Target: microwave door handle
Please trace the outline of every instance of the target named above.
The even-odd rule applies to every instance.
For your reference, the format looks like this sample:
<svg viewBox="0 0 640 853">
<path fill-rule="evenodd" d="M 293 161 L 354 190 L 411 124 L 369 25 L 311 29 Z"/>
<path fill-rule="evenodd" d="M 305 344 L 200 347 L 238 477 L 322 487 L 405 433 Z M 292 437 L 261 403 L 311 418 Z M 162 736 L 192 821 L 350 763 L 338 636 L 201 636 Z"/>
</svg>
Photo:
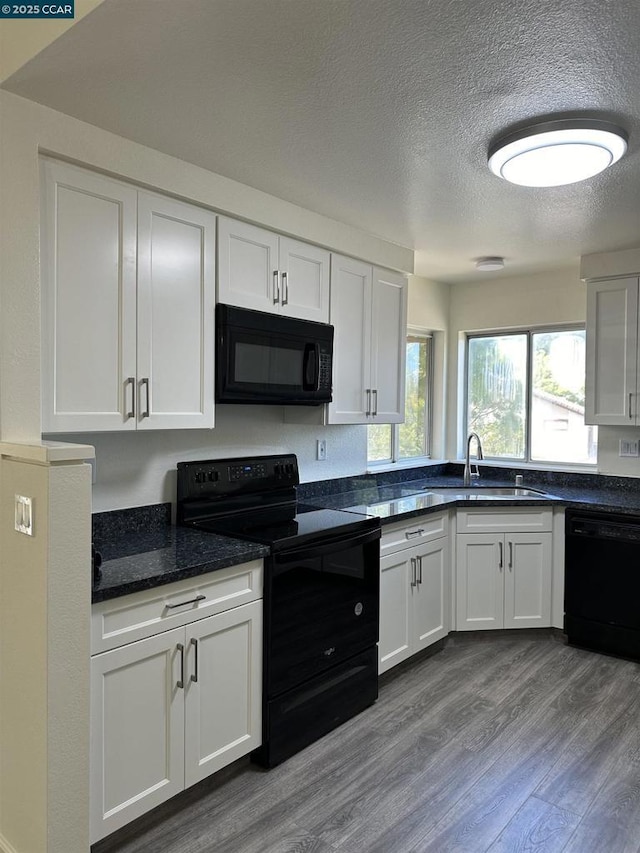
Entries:
<svg viewBox="0 0 640 853">
<path fill-rule="evenodd" d="M 306 344 L 305 349 L 303 363 L 303 389 L 307 391 L 312 390 L 318 392 L 320 387 L 320 373 L 319 344 Z M 310 366 L 313 371 L 310 377 Z"/>
</svg>

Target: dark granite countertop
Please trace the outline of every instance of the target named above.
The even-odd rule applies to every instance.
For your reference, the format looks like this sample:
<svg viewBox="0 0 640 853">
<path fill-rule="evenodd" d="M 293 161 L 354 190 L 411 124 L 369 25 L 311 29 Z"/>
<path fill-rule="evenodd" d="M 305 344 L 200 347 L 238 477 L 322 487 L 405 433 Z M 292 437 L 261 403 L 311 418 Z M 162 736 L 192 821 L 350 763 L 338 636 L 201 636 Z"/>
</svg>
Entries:
<svg viewBox="0 0 640 853">
<path fill-rule="evenodd" d="M 595 475 L 570 474 L 565 476 L 549 472 L 542 473 L 519 470 L 524 477 L 523 487 L 542 492 L 541 497 L 498 498 L 482 497 L 482 487 L 514 486 L 515 475 L 508 469 L 501 478 L 501 469 L 493 469 L 492 476 L 481 477 L 477 494 L 468 497 L 458 493 L 455 487 L 461 487 L 462 479 L 460 473 L 450 474 L 445 470 L 455 466 L 443 466 L 436 475 L 387 484 L 381 474 L 376 478 L 353 478 L 353 488 L 331 494 L 326 492 L 327 482 L 318 490 L 322 493 L 313 495 L 315 483 L 303 488 L 306 503 L 336 509 L 347 509 L 380 517 L 382 525 L 456 507 L 488 507 L 558 505 L 573 509 L 585 509 L 607 513 L 621 513 L 640 516 L 640 483 L 634 478 L 618 478 Z M 451 488 L 451 494 L 430 494 L 429 490 L 440 487 Z"/>
<path fill-rule="evenodd" d="M 214 534 L 173 526 L 167 523 L 170 505 L 158 505 L 158 508 L 144 507 L 110 513 L 102 513 L 98 519 L 94 516 L 93 543 L 102 556 L 101 578 L 93 583 L 92 596 L 93 603 L 196 576 L 266 556 L 270 552 L 266 546 Z"/>
<path fill-rule="evenodd" d="M 414 469 L 402 473 L 368 475 L 303 484 L 299 488 L 299 500 L 310 506 L 329 509 L 344 509 L 379 517 L 382 525 L 456 507 L 500 507 L 558 505 L 568 508 L 640 516 L 640 479 L 587 474 L 560 474 L 553 472 L 483 467 L 477 494 L 469 497 L 460 495 L 456 490 L 462 483 L 461 466 L 451 463 L 430 468 Z M 93 516 L 93 541 L 103 558 L 101 579 L 93 584 L 92 602 L 98 602 L 267 556 L 270 550 L 265 546 L 228 537 L 172 526 L 170 503 L 97 514 Z M 542 496 L 511 499 L 482 497 L 482 487 L 513 486 L 516 472 L 524 475 L 523 487 L 543 492 Z M 448 494 L 430 494 L 429 489 L 440 487 L 452 487 Z"/>
</svg>

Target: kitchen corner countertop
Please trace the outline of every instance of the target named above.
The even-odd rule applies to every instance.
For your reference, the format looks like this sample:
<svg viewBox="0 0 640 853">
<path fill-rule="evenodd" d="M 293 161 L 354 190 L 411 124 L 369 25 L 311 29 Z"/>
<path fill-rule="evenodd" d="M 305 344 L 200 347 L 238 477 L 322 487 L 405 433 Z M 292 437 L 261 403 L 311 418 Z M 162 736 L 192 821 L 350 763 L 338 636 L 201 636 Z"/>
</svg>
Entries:
<svg viewBox="0 0 640 853">
<path fill-rule="evenodd" d="M 541 495 L 514 498 L 482 496 L 482 487 L 514 487 L 514 478 L 483 477 L 473 495 L 460 495 L 461 477 L 446 474 L 392 483 L 381 483 L 366 477 L 352 478 L 349 490 L 331 491 L 338 484 L 333 481 L 320 481 L 321 493 L 312 494 L 319 484 L 304 484 L 300 487 L 299 503 L 316 508 L 347 510 L 359 514 L 379 517 L 382 525 L 457 507 L 482 507 L 559 506 L 564 508 L 640 516 L 640 489 L 634 479 L 602 478 L 602 487 L 591 478 L 583 485 L 557 479 L 551 483 L 543 477 L 526 476 L 522 488 L 540 491 Z M 93 536 L 95 546 L 102 556 L 101 578 L 93 584 L 92 603 L 98 602 L 268 556 L 270 550 L 266 546 L 233 538 L 171 525 L 171 504 L 159 504 L 151 506 L 95 514 Z M 450 493 L 433 494 L 430 489 L 450 488 Z"/>
<path fill-rule="evenodd" d="M 521 497 L 515 498 L 482 496 L 482 487 L 514 487 L 513 481 L 489 479 L 480 482 L 477 493 L 470 496 L 461 495 L 462 487 L 458 478 L 444 476 L 436 479 L 425 479 L 387 485 L 375 485 L 365 486 L 346 492 L 306 498 L 305 503 L 326 508 L 347 510 L 379 517 L 383 525 L 422 515 L 458 507 L 502 507 L 559 505 L 565 508 L 590 510 L 608 513 L 625 513 L 631 515 L 640 515 L 640 492 L 635 490 L 589 488 L 525 481 L 521 488 L 535 490 L 541 492 L 540 496 Z M 431 494 L 429 489 L 450 488 L 451 494 Z"/>
<path fill-rule="evenodd" d="M 95 546 L 102 556 L 101 578 L 92 585 L 92 603 L 98 602 L 169 583 L 257 559 L 261 559 L 270 552 L 265 546 L 219 535 L 192 530 L 167 524 L 162 528 L 144 531 L 136 531 L 96 541 Z"/>
</svg>

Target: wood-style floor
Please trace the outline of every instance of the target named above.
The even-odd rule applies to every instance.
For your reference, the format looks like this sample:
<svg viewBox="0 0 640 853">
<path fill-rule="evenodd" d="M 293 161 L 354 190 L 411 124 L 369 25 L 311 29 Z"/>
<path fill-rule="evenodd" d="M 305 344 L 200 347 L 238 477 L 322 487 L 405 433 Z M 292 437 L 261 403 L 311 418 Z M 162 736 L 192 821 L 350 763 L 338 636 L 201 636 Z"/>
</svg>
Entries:
<svg viewBox="0 0 640 853">
<path fill-rule="evenodd" d="M 458 635 L 449 638 L 443 651 L 397 669 L 383 677 L 377 704 L 277 768 L 266 772 L 243 760 L 93 848 L 94 853 L 370 853 L 448 853 L 512 853 L 528 851 L 542 853 L 640 853 L 640 665 L 568 647 L 557 633 L 508 632 L 488 635 Z"/>
</svg>

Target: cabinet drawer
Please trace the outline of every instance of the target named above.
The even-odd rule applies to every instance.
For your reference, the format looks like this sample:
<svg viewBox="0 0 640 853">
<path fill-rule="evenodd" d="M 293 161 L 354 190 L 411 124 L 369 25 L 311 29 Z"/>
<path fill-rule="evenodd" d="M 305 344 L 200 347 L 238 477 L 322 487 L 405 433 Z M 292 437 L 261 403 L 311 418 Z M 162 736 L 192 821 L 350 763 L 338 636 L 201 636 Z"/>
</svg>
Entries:
<svg viewBox="0 0 640 853">
<path fill-rule="evenodd" d="M 457 513 L 457 533 L 495 532 L 506 533 L 512 531 L 526 532 L 533 531 L 552 531 L 552 508 L 539 508 L 523 507 L 516 509 L 496 509 L 490 508 L 469 510 L 459 509 Z"/>
<path fill-rule="evenodd" d="M 381 542 L 381 555 L 387 554 L 444 536 L 448 535 L 449 529 L 449 521 L 447 512 L 435 515 L 429 515 L 412 519 L 411 523 L 401 522 L 384 527 Z"/>
<path fill-rule="evenodd" d="M 196 577 L 98 603 L 92 606 L 91 629 L 91 655 L 109 650 L 247 603 L 262 598 L 262 560 L 256 560 Z"/>
</svg>

